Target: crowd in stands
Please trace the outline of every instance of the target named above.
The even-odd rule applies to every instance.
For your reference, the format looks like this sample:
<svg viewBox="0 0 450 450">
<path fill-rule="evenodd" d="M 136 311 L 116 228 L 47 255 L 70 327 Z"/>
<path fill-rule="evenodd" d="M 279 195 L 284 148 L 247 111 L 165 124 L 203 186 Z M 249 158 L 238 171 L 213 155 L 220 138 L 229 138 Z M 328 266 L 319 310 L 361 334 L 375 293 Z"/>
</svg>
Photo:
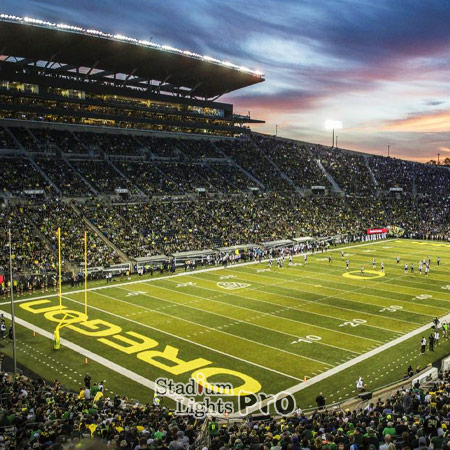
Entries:
<svg viewBox="0 0 450 450">
<path fill-rule="evenodd" d="M 7 156 L 1 158 L 0 167 L 1 174 L 0 179 L 0 191 L 7 193 L 7 192 L 18 195 L 24 195 L 24 191 L 29 190 L 42 190 L 46 192 L 50 192 L 51 188 L 45 179 L 37 169 L 33 165 L 29 159 L 24 157 L 16 157 L 14 158 Z"/>
<path fill-rule="evenodd" d="M 17 147 L 14 141 L 10 135 L 5 128 L 1 127 L 0 128 L 0 148 L 9 149 L 14 149 Z"/>
<path fill-rule="evenodd" d="M 111 155 L 140 155 L 143 146 L 131 135 L 103 133 L 85 132 L 77 132 L 75 134 L 79 141 L 84 143 L 87 148 L 94 154 L 97 155 L 101 152 Z"/>
<path fill-rule="evenodd" d="M 50 245 L 55 254 L 57 250 L 57 240 L 56 231 L 59 226 L 61 229 L 61 243 L 63 259 L 63 267 L 68 268 L 66 264 L 71 263 L 76 266 L 84 261 L 84 231 L 89 231 L 88 258 L 92 266 L 101 266 L 120 262 L 120 258 L 112 247 L 105 242 L 87 226 L 83 219 L 70 204 L 67 204 L 60 201 L 50 201 L 37 206 L 32 206 L 24 207 L 24 211 L 42 235 Z"/>
<path fill-rule="evenodd" d="M 328 188 L 329 183 L 316 162 L 313 152 L 304 145 L 288 141 L 259 137 L 253 138 L 257 144 L 264 152 L 298 187 L 310 189 L 313 186 L 327 186 Z"/>
<path fill-rule="evenodd" d="M 270 161 L 252 141 L 244 141 L 240 142 L 228 141 L 224 141 L 217 145 L 226 155 L 232 159 L 242 168 L 248 172 L 262 183 L 267 190 L 272 190 L 280 192 L 293 190 L 292 184 L 282 177 L 276 166 Z"/>
<path fill-rule="evenodd" d="M 38 141 L 32 135 L 27 128 L 23 127 L 9 127 L 10 132 L 13 134 L 17 141 L 19 141 L 23 148 L 27 149 L 27 151 L 34 152 L 39 152 L 41 149 Z"/>
<path fill-rule="evenodd" d="M 375 189 L 366 160 L 364 156 L 342 151 L 337 149 L 330 149 L 322 147 L 318 147 L 316 151 L 319 158 L 326 171 L 332 176 L 337 183 L 345 192 L 359 195 L 366 194 L 371 194 Z"/>
<path fill-rule="evenodd" d="M 1 373 L 0 396 L 2 400 L 0 412 L 0 449 L 52 449 L 56 450 L 86 448 L 94 443 L 94 448 L 106 448 L 126 450 L 145 449 L 186 450 L 193 447 L 201 423 L 193 417 L 185 416 L 177 416 L 167 408 L 148 404 L 141 404 L 129 401 L 126 397 L 108 396 L 101 383 L 91 383 L 89 376 L 85 378 L 86 385 L 81 387 L 79 393 L 70 392 L 64 389 L 56 379 L 53 383 L 48 383 L 41 379 L 33 379 L 23 376 L 15 377 L 6 373 Z M 100 441 L 105 447 L 97 447 Z"/>
<path fill-rule="evenodd" d="M 55 255 L 49 244 L 36 228 L 32 220 L 21 206 L 7 206 L 0 209 L 0 231 L 2 238 L 0 242 L 0 267 L 6 268 L 9 267 L 9 254 L 8 231 L 11 228 L 12 250 L 12 260 L 14 272 L 33 272 L 38 271 L 43 272 L 55 270 Z"/>
<path fill-rule="evenodd" d="M 450 448 L 450 433 L 448 427 L 450 404 L 450 378 L 448 372 L 444 372 L 430 388 L 422 387 L 418 384 L 400 389 L 384 401 L 376 400 L 360 408 L 353 410 L 336 408 L 327 410 L 322 408 L 308 414 L 303 414 L 300 409 L 293 417 L 277 418 L 255 421 L 250 418 L 244 423 L 211 427 L 209 450 L 217 450 L 225 448 L 240 450 L 246 449 L 299 450 L 424 450 L 444 450 Z"/>
<path fill-rule="evenodd" d="M 380 189 L 388 191 L 391 188 L 402 188 L 404 192 L 410 193 L 413 191 L 414 169 L 414 163 L 408 161 L 391 158 L 387 158 L 376 156 L 374 156 L 369 159 L 369 164 Z"/>
<path fill-rule="evenodd" d="M 64 256 L 68 265 L 76 266 L 82 259 L 81 239 L 89 221 L 93 243 L 89 249 L 90 265 L 103 265 L 121 262 L 127 258 L 212 248 L 304 236 L 322 237 L 342 234 L 361 235 L 367 228 L 392 225 L 404 228 L 406 236 L 448 238 L 450 230 L 450 169 L 320 147 L 310 147 L 292 142 L 255 135 L 250 141 L 228 140 L 213 142 L 201 140 L 186 140 L 139 135 L 86 133 L 41 128 L 9 127 L 0 134 L 0 141 L 9 146 L 11 132 L 24 147 L 40 142 L 41 148 L 56 145 L 66 156 L 36 154 L 35 149 L 27 158 L 19 148 L 16 155 L 10 153 L 1 159 L 0 190 L 6 206 L 1 216 L 0 225 L 5 229 L 10 221 L 11 207 L 22 209 L 13 218 L 22 222 L 13 229 L 18 230 L 31 224 L 27 235 L 27 247 L 17 249 L 17 269 L 25 271 L 47 268 L 54 263 L 55 233 L 59 225 L 63 231 Z M 319 159 L 346 195 L 299 195 L 294 189 L 322 185 L 332 189 L 315 159 Z M 127 188 L 131 198 L 109 197 L 118 188 Z M 57 200 L 60 195 L 67 197 L 85 197 L 69 203 Z M 394 194 L 388 191 L 392 187 L 401 187 L 405 192 Z M 40 198 L 33 197 L 27 190 L 43 191 Z M 109 160 L 101 152 L 115 156 Z M 129 147 L 130 155 L 121 154 Z M 202 187 L 207 195 L 198 194 Z M 60 191 L 53 189 L 49 179 Z M 85 156 L 75 156 L 83 150 Z M 252 194 L 249 190 L 260 188 Z"/>
<path fill-rule="evenodd" d="M 65 196 L 87 196 L 91 194 L 90 189 L 77 173 L 67 164 L 65 160 L 61 159 L 56 162 L 53 156 L 48 158 L 39 158 L 35 160 L 36 164 L 45 172 L 50 179 L 61 192 Z"/>
<path fill-rule="evenodd" d="M 132 193 L 136 193 L 136 189 L 135 186 L 122 176 L 119 173 L 108 161 L 94 159 L 84 160 L 79 160 L 71 161 L 71 163 L 76 170 L 85 178 L 94 189 L 103 194 L 115 194 L 115 189 L 127 189 Z"/>
</svg>

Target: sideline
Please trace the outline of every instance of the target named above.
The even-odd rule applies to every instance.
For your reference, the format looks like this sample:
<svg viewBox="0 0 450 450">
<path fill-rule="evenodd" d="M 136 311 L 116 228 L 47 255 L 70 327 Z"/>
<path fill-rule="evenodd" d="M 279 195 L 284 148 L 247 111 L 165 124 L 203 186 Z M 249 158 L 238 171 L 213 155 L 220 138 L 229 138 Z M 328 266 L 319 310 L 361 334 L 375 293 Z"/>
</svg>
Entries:
<svg viewBox="0 0 450 450">
<path fill-rule="evenodd" d="M 262 402 L 262 404 L 258 404 L 247 409 L 247 414 L 250 414 L 266 405 L 272 401 L 274 397 L 280 398 L 279 394 L 294 394 L 334 375 L 352 366 L 393 347 L 413 337 L 430 329 L 431 323 L 429 323 L 423 326 L 366 353 L 352 359 L 316 376 L 285 390 Z M 440 322 L 450 320 L 450 313 L 440 318 Z M 230 415 L 230 417 L 241 417 L 239 410 L 235 415 Z"/>
<path fill-rule="evenodd" d="M 156 383 L 109 360 L 101 356 L 83 348 L 63 338 L 60 338 L 61 344 L 75 352 L 98 363 L 139 384 L 155 391 L 157 387 Z M 37 333 L 53 341 L 53 334 L 41 328 L 29 323 L 22 319 L 16 316 L 15 319 L 16 323 Z M 166 395 L 174 401 L 179 402 L 187 406 L 192 404 L 189 399 L 173 392 L 167 389 Z M 7 319 L 11 320 L 11 315 L 3 311 L 0 311 Z"/>
<path fill-rule="evenodd" d="M 226 269 L 232 269 L 260 263 L 257 261 L 250 261 L 243 263 L 239 263 L 232 265 L 223 266 L 221 265 L 192 271 L 188 271 L 160 277 L 146 278 L 141 280 L 129 281 L 121 283 L 111 284 L 103 286 L 99 286 L 87 289 L 88 292 L 97 290 L 108 289 L 129 285 L 152 282 L 161 280 L 174 278 L 182 276 L 188 276 L 197 273 L 201 273 Z M 328 252 L 324 252 L 324 254 L 331 252 L 341 251 L 343 249 L 353 248 L 384 243 L 388 241 L 387 239 L 381 239 L 381 240 L 341 247 L 328 250 Z M 14 303 L 19 303 L 25 301 L 45 299 L 59 296 L 58 292 L 53 294 L 50 294 L 38 296 L 32 296 L 18 300 L 15 300 Z M 63 292 L 62 295 L 71 295 L 84 292 L 84 288 L 71 291 Z M 293 258 L 303 257 L 306 253 L 301 253 L 294 256 Z M 7 305 L 11 303 L 9 300 L 1 303 L 0 306 Z M 317 253 L 308 252 L 307 255 L 316 255 Z M 266 258 L 261 261 L 268 261 Z"/>
</svg>

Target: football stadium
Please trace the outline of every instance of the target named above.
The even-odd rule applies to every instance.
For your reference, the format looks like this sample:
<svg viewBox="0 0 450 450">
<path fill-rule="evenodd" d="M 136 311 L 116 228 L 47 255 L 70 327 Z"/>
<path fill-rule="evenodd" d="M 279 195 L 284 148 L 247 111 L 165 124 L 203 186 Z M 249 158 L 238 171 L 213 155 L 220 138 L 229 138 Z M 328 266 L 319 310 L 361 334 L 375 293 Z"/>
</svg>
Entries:
<svg viewBox="0 0 450 450">
<path fill-rule="evenodd" d="M 333 129 L 333 146 L 257 132 L 266 120 L 236 113 L 233 104 L 221 97 L 266 84 L 264 72 L 214 57 L 119 34 L 28 17 L 0 14 L 0 295 L 1 333 L 0 448 L 71 448 L 311 450 L 441 450 L 449 447 L 450 361 L 450 167 L 338 148 Z"/>
</svg>

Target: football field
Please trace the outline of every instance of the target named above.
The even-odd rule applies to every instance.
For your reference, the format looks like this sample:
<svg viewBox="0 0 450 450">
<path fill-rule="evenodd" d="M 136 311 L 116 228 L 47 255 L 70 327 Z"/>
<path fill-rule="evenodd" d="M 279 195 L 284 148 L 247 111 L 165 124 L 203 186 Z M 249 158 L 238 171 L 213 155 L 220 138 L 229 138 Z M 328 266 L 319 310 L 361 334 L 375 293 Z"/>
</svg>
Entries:
<svg viewBox="0 0 450 450">
<path fill-rule="evenodd" d="M 293 394 L 301 408 L 311 407 L 318 392 L 322 391 L 330 404 L 356 395 L 355 382 L 359 375 L 363 377 L 369 391 L 401 378 L 410 364 L 416 368 L 449 353 L 449 341 L 442 339 L 435 352 L 420 356 L 420 338 L 430 336 L 432 318 L 444 318 L 450 311 L 450 244 L 441 242 L 390 239 L 332 249 L 324 253 L 309 255 L 306 264 L 302 255 L 294 257 L 291 266 L 286 259 L 283 267 L 269 266 L 267 262 L 208 268 L 159 277 L 136 279 L 131 282 L 116 280 L 107 286 L 103 281 L 88 290 L 88 316 L 84 316 L 84 292 L 65 289 L 60 310 L 58 296 L 52 293 L 16 299 L 15 309 L 18 320 L 18 359 L 37 373 L 50 379 L 57 378 L 66 386 L 77 390 L 85 373 L 89 372 L 94 380 L 106 379 L 107 392 L 131 397 L 144 402 L 151 401 L 153 382 L 162 376 L 182 383 L 200 376 L 205 387 L 227 382 L 234 388 L 232 395 L 240 391 L 273 394 L 283 391 Z M 61 330 L 62 349 L 55 352 L 51 338 L 55 327 L 65 317 L 66 324 Z M 418 261 L 431 258 L 430 275 L 419 274 Z M 414 264 L 414 272 L 404 273 L 404 263 Z M 10 311 L 6 298 L 0 308 L 7 316 Z M 11 353 L 8 344 L 3 343 L 5 353 Z M 346 270 L 345 259 L 351 262 Z M 381 261 L 386 269 L 381 272 Z M 373 258 L 377 265 L 372 269 Z"/>
</svg>

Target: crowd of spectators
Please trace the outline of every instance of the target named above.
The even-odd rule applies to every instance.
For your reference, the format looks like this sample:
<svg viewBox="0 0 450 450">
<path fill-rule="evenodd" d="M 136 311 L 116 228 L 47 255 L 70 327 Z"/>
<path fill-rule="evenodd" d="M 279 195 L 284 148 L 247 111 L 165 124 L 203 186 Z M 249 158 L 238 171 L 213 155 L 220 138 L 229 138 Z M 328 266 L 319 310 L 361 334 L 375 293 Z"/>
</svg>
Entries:
<svg viewBox="0 0 450 450">
<path fill-rule="evenodd" d="M 24 191 L 29 190 L 41 190 L 45 192 L 50 192 L 51 188 L 45 179 L 37 169 L 33 165 L 29 159 L 24 157 L 16 157 L 2 156 L 0 163 L 0 191 L 7 192 L 18 195 L 24 195 Z"/>
<path fill-rule="evenodd" d="M 12 262 L 14 272 L 28 273 L 37 271 L 42 272 L 51 271 L 55 269 L 55 261 L 54 254 L 48 242 L 40 235 L 35 227 L 33 222 L 26 213 L 26 208 L 19 206 L 6 206 L 0 209 L 0 267 L 6 268 L 9 267 L 9 240 L 8 229 L 12 230 L 11 236 L 12 242 Z"/>
<path fill-rule="evenodd" d="M 91 192 L 86 184 L 63 159 L 55 159 L 53 156 L 48 158 L 39 158 L 35 160 L 36 164 L 45 172 L 50 179 L 61 192 L 65 196 L 85 196 L 90 195 Z"/>
<path fill-rule="evenodd" d="M 129 258 L 213 248 L 297 237 L 330 237 L 338 235 L 362 235 L 367 228 L 394 225 L 405 230 L 407 236 L 445 239 L 450 237 L 450 199 L 436 201 L 427 196 L 418 198 L 411 195 L 394 196 L 387 194 L 372 198 L 368 202 L 366 197 L 302 197 L 294 195 L 262 194 L 257 196 L 249 195 L 227 196 L 218 198 L 198 197 L 182 197 L 178 199 L 163 198 L 135 203 L 111 203 L 96 198 L 71 205 L 63 202 L 51 200 L 24 206 L 21 215 L 14 216 L 25 228 L 31 223 L 47 240 L 54 253 L 56 246 L 56 229 L 60 225 L 63 235 L 64 257 L 75 265 L 83 259 L 82 239 L 85 226 L 82 216 L 91 222 L 95 229 Z M 90 229 L 89 264 L 94 266 L 121 262 L 118 254 Z M 24 265 L 33 266 L 34 255 L 27 247 L 20 247 L 18 254 Z M 3 214 L 3 224 L 8 221 L 9 214 Z M 15 232 L 21 228 L 16 225 Z"/>
<path fill-rule="evenodd" d="M 293 185 L 283 178 L 276 166 L 272 164 L 252 141 L 243 141 L 239 142 L 233 141 L 223 141 L 216 145 L 229 157 L 234 160 L 237 164 L 261 182 L 267 190 L 272 190 L 280 192 L 292 191 L 294 189 Z"/>
<path fill-rule="evenodd" d="M 111 155 L 128 155 L 126 156 L 140 155 L 143 151 L 145 154 L 145 149 L 132 135 L 88 132 L 78 132 L 74 134 L 94 154 L 98 154 L 101 152 Z"/>
<path fill-rule="evenodd" d="M 120 174 L 107 160 L 87 159 L 82 160 L 74 160 L 70 162 L 75 168 L 99 193 L 106 194 L 115 194 L 115 189 L 127 189 L 132 193 L 137 193 L 136 187 Z"/>
<path fill-rule="evenodd" d="M 16 144 L 13 139 L 4 127 L 0 127 L 0 148 L 7 149 L 15 149 L 17 148 Z"/>
<path fill-rule="evenodd" d="M 46 239 L 55 254 L 57 250 L 57 240 L 56 231 L 59 226 L 61 229 L 61 242 L 63 262 L 63 267 L 67 262 L 77 265 L 84 262 L 84 231 L 88 231 L 89 235 L 88 256 L 90 266 L 103 266 L 120 262 L 120 258 L 111 246 L 104 242 L 99 236 L 89 229 L 83 219 L 75 210 L 71 205 L 57 200 L 44 202 L 38 206 L 30 206 L 24 208 L 25 213 L 34 224 L 39 231 Z"/>
<path fill-rule="evenodd" d="M 17 141 L 19 141 L 23 148 L 30 152 L 37 152 L 42 151 L 38 141 L 36 140 L 28 129 L 24 127 L 9 127 L 10 132 L 13 134 Z"/>
<path fill-rule="evenodd" d="M 334 179 L 341 188 L 347 193 L 363 195 L 369 195 L 373 193 L 376 188 L 372 179 L 364 156 L 336 149 L 331 149 L 319 146 L 316 150 L 318 157 L 326 170 Z"/>
<path fill-rule="evenodd" d="M 17 139 L 24 144 L 28 138 L 53 143 L 66 152 L 78 140 L 95 153 L 96 145 L 103 145 L 105 153 L 124 152 L 129 145 L 140 155 L 116 155 L 115 159 L 69 156 L 67 160 L 57 156 L 33 155 L 27 158 L 22 154 L 2 157 L 0 187 L 6 204 L 21 205 L 22 211 L 13 218 L 22 221 L 13 228 L 19 230 L 30 225 L 26 247 L 17 245 L 18 270 L 40 269 L 52 264 L 53 259 L 47 254 L 55 251 L 55 232 L 59 225 L 63 231 L 64 258 L 75 266 L 82 258 L 81 240 L 88 219 L 99 234 L 90 231 L 94 242 L 89 249 L 90 265 L 104 265 L 118 262 L 125 257 L 130 258 L 250 243 L 304 236 L 322 237 L 343 234 L 359 235 L 368 228 L 391 225 L 404 228 L 406 236 L 448 238 L 450 231 L 450 171 L 445 168 L 324 148 L 308 148 L 303 145 L 271 138 L 253 137 L 254 141 L 226 140 L 213 143 L 205 141 L 155 138 L 151 136 L 109 135 L 103 140 L 102 134 L 11 127 Z M 331 194 L 303 197 L 294 192 L 295 187 L 309 187 L 316 184 L 328 186 L 316 161 L 316 156 L 347 194 L 343 198 Z M 72 204 L 56 200 L 57 194 L 34 164 L 33 160 L 61 192 L 64 197 L 85 197 Z M 116 187 L 128 189 L 131 198 L 102 198 L 106 194 L 115 194 Z M 102 196 L 94 199 L 82 177 L 86 179 Z M 266 188 L 252 194 L 247 191 L 259 186 L 252 176 L 263 183 Z M 8 222 L 11 210 L 3 209 L 2 224 Z M 404 193 L 389 193 L 390 187 L 403 187 Z M 33 198 L 27 191 L 43 191 L 41 198 Z M 369 164 L 378 183 L 377 190 L 369 170 Z M 281 169 L 293 182 L 286 181 L 277 168 Z M 10 194 L 20 197 L 19 203 L 10 200 Z M 202 196 L 198 188 L 204 188 L 208 193 Z M 150 197 L 138 196 L 139 190 Z M 114 246 L 124 253 L 114 251 Z"/>
<path fill-rule="evenodd" d="M 404 192 L 412 193 L 414 180 L 414 168 L 415 164 L 411 162 L 394 158 L 388 158 L 377 156 L 373 156 L 369 158 L 369 164 L 371 169 L 378 184 L 379 189 L 387 191 L 391 188 L 402 188 Z"/>
<path fill-rule="evenodd" d="M 141 404 L 129 401 L 126 397 L 112 396 L 110 398 L 100 383 L 81 387 L 78 394 L 63 389 L 57 379 L 54 383 L 48 383 L 41 379 L 33 379 L 23 376 L 15 377 L 1 373 L 0 395 L 2 399 L 0 415 L 0 449 L 51 449 L 55 450 L 85 448 L 97 441 L 94 448 L 106 448 L 126 450 L 145 449 L 186 450 L 192 448 L 201 424 L 193 416 L 176 416 L 170 409 L 150 404 Z M 100 441 L 105 447 L 97 447 Z"/>
<path fill-rule="evenodd" d="M 211 441 L 208 450 L 217 450 L 225 448 L 240 450 L 261 449 L 284 450 L 406 450 L 444 450 L 450 447 L 450 434 L 448 427 L 450 404 L 450 381 L 448 372 L 444 372 L 432 386 L 427 388 L 417 384 L 405 383 L 405 388 L 400 389 L 383 401 L 379 399 L 354 410 L 337 408 L 329 409 L 322 408 L 305 415 L 300 409 L 291 417 L 255 420 L 250 417 L 244 423 L 240 422 L 233 424 L 214 427 L 210 434 Z"/>
<path fill-rule="evenodd" d="M 299 187 L 309 189 L 313 186 L 324 186 L 328 187 L 329 183 L 316 162 L 313 152 L 304 145 L 290 141 L 279 140 L 270 138 L 260 137 L 253 138 L 257 144 L 272 161 Z"/>
</svg>

